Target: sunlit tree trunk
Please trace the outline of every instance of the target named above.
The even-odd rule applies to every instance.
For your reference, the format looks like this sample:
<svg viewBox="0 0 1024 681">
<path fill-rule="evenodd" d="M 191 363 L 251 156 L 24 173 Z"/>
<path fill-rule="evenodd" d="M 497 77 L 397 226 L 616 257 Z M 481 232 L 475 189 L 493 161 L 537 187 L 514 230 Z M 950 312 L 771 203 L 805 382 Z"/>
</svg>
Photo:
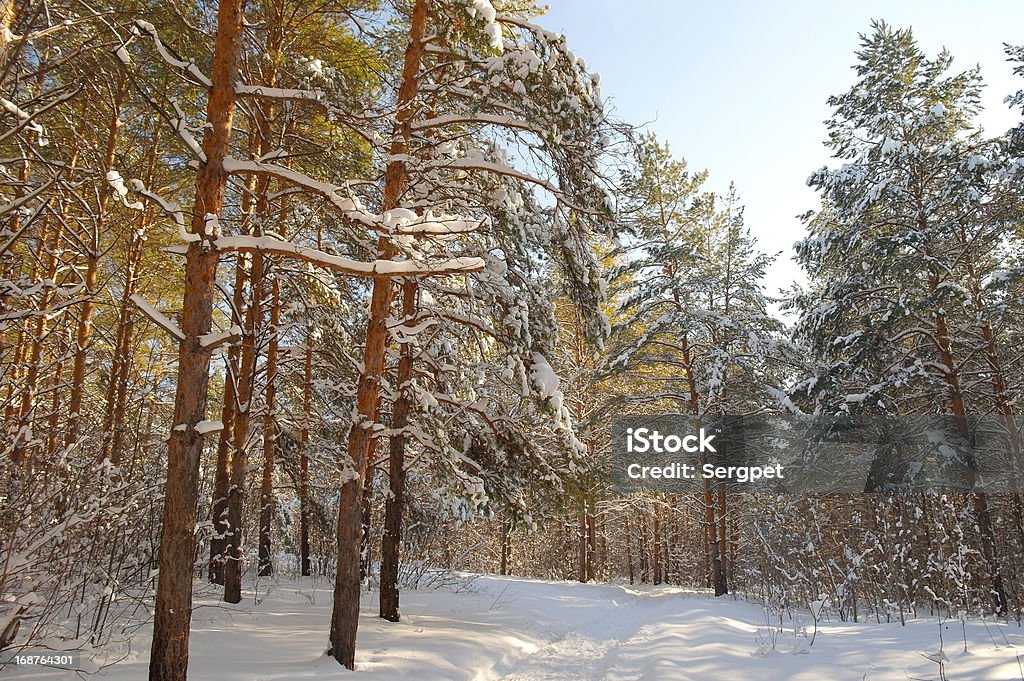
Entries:
<svg viewBox="0 0 1024 681">
<path fill-rule="evenodd" d="M 302 576 L 310 576 L 309 507 L 309 431 L 308 423 L 312 404 L 312 372 L 313 368 L 312 327 L 307 325 L 303 386 L 303 418 L 300 439 L 300 477 L 299 484 L 300 520 L 300 566 Z"/>
<path fill-rule="evenodd" d="M 65 443 L 70 446 L 78 440 L 81 420 L 89 348 L 92 332 L 92 318 L 94 307 L 94 295 L 97 289 L 98 268 L 100 255 L 100 242 L 108 216 L 106 209 L 111 192 L 105 186 L 99 195 L 95 221 L 91 228 L 91 235 L 86 241 L 90 251 L 86 254 L 85 299 L 80 307 L 76 337 L 76 349 L 72 374 L 69 408 L 70 414 Z M 112 168 L 121 124 L 120 118 L 123 100 L 127 90 L 127 80 L 122 74 L 118 79 L 108 127 L 105 151 L 98 174 L 104 178 Z"/>
<path fill-rule="evenodd" d="M 235 106 L 235 86 L 242 43 L 244 0 L 225 0 L 218 5 L 217 27 L 211 76 L 212 84 L 207 101 L 207 126 L 203 139 L 204 162 L 198 169 L 190 231 L 204 237 L 190 243 L 186 256 L 184 293 L 182 307 L 182 328 L 185 338 L 180 342 L 173 428 L 170 434 L 160 557 L 149 674 L 150 681 L 185 681 L 187 675 L 189 634 L 192 605 L 192 574 L 196 546 L 195 533 L 199 467 L 204 439 L 196 427 L 206 416 L 211 349 L 201 344 L 201 337 L 210 332 L 218 254 L 206 229 L 206 214 L 219 215 L 222 210 L 227 177 L 223 161 L 228 154 Z"/>
<path fill-rule="evenodd" d="M 394 284 L 387 276 L 374 277 L 363 360 L 363 369 L 358 383 L 356 397 L 356 420 L 350 432 L 347 451 L 352 469 L 341 487 L 337 532 L 338 554 L 333 608 L 330 633 L 331 655 L 346 668 L 354 670 L 356 636 L 358 625 L 360 587 L 361 503 L 371 431 L 378 414 L 381 379 L 384 371 L 387 336 L 386 321 L 391 306 Z M 427 19 L 427 0 L 415 0 L 408 44 L 405 54 L 397 103 L 397 117 L 390 152 L 394 160 L 387 166 L 382 206 L 383 212 L 397 207 L 407 182 L 406 167 L 401 157 L 406 152 L 411 133 L 412 103 L 418 92 L 420 66 L 424 47 Z M 395 250 L 386 237 L 380 237 L 377 250 L 382 258 L 390 258 Z"/>
<path fill-rule="evenodd" d="M 407 440 L 404 430 L 409 423 L 409 417 L 412 405 L 412 393 L 410 383 L 413 378 L 413 341 L 402 344 L 396 380 L 396 385 L 399 393 L 394 405 L 392 421 L 392 435 L 389 444 L 389 493 L 385 505 L 384 533 L 382 539 L 380 585 L 380 617 L 393 622 L 399 621 L 400 615 L 398 582 L 405 503 L 405 449 Z M 402 315 L 407 322 L 412 320 L 416 312 L 417 283 L 411 279 L 403 282 Z"/>
<path fill-rule="evenodd" d="M 261 484 L 260 503 L 259 570 L 260 576 L 269 576 L 273 574 L 272 551 L 272 524 L 274 513 L 273 476 L 275 466 L 277 433 L 276 422 L 276 384 L 279 340 L 278 333 L 281 312 L 280 289 L 280 282 L 275 278 L 272 284 L 270 322 L 270 337 L 267 353 L 265 398 L 265 413 L 263 423 L 263 445 L 264 459 Z"/>
</svg>

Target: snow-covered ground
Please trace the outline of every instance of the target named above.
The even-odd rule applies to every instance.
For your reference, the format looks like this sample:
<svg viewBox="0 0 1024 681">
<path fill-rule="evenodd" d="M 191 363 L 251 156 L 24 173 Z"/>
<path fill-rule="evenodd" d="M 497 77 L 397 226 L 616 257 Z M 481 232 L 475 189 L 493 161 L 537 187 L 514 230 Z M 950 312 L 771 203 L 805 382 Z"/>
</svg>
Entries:
<svg viewBox="0 0 1024 681">
<path fill-rule="evenodd" d="M 939 665 L 925 656 L 938 652 L 940 624 L 934 619 L 912 621 L 905 627 L 895 624 L 821 622 L 813 646 L 808 646 L 813 623 L 808 612 L 802 617 L 808 636 L 798 633 L 801 623 L 785 617 L 780 633 L 759 606 L 668 587 L 637 587 L 551 582 L 493 576 L 467 577 L 461 583 L 441 589 L 403 592 L 403 620 L 395 625 L 376 618 L 376 593 L 364 595 L 356 675 L 345 671 L 324 654 L 331 607 L 330 585 L 307 580 L 264 583 L 236 607 L 207 600 L 194 612 L 189 679 L 208 681 L 239 681 L 445 679 L 465 681 L 630 680 L 785 680 L 806 681 L 940 679 Z M 945 677 L 951 680 L 1024 680 L 1024 629 L 990 620 L 966 622 L 967 652 L 960 620 L 944 625 Z M 129 657 L 92 678 L 133 681 L 147 677 L 148 633 L 140 634 Z M 37 669 L 20 675 L 38 680 L 80 677 Z M 0 676 L 20 676 L 9 667 Z"/>
</svg>

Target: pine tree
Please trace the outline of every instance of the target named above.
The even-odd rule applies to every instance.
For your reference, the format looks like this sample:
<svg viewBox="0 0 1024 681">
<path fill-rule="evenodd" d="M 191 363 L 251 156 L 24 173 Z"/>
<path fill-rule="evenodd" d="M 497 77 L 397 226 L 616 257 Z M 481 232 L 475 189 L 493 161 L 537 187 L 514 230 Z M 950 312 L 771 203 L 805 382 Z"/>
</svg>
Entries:
<svg viewBox="0 0 1024 681">
<path fill-rule="evenodd" d="M 722 199 L 709 192 L 699 192 L 707 174 L 687 174 L 685 162 L 673 159 L 668 147 L 649 136 L 642 143 L 636 171 L 626 176 L 628 240 L 624 243 L 625 261 L 612 278 L 623 292 L 614 344 L 601 370 L 608 375 L 630 371 L 652 386 L 643 392 L 632 386 L 624 408 L 659 407 L 665 410 L 684 412 L 699 418 L 759 413 L 781 400 L 785 376 L 780 374 L 795 355 L 781 337 L 781 327 L 768 315 L 769 300 L 759 285 L 771 258 L 759 252 L 745 226 L 734 188 Z M 706 483 L 702 501 L 709 560 L 716 595 L 728 593 L 726 550 L 728 515 L 725 491 L 714 491 Z M 655 515 L 654 578 L 660 579 L 660 523 Z"/>
<path fill-rule="evenodd" d="M 1004 201 L 994 179 L 998 174 L 997 147 L 974 127 L 981 84 L 977 69 L 951 74 L 952 57 L 944 51 L 931 60 L 920 51 L 911 33 L 876 21 L 857 55 L 857 83 L 847 92 L 829 100 L 835 111 L 829 124 L 831 150 L 845 162 L 838 169 L 822 168 L 808 182 L 822 194 L 822 211 L 806 216 L 810 235 L 797 245 L 798 256 L 811 278 L 811 289 L 795 301 L 802 314 L 796 332 L 823 363 L 821 370 L 796 390 L 824 414 L 863 410 L 886 414 L 951 414 L 961 435 L 968 435 L 966 416 L 974 409 L 984 413 L 1008 398 L 1001 358 L 999 317 L 985 286 L 997 270 L 1008 232 Z M 996 612 L 1005 612 L 1006 601 L 987 496 L 979 491 L 970 496 Z M 992 379 L 981 383 L 968 378 L 980 369 Z"/>
</svg>

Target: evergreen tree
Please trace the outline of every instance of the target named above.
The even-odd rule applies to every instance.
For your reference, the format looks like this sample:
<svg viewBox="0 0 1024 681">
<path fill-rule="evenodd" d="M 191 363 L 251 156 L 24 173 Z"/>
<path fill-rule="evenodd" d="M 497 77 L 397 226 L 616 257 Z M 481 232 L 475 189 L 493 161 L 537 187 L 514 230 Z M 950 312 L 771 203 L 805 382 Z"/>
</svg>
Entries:
<svg viewBox="0 0 1024 681">
<path fill-rule="evenodd" d="M 795 394 L 813 404 L 815 411 L 828 414 L 862 410 L 886 414 L 949 414 L 956 417 L 961 436 L 966 434 L 966 414 L 1006 408 L 1010 399 L 1002 360 L 1000 317 L 987 292 L 1008 244 L 1005 202 L 995 178 L 999 175 L 998 146 L 974 127 L 981 85 L 977 69 L 955 73 L 947 51 L 929 59 L 917 46 L 911 33 L 876 21 L 857 55 L 857 82 L 848 92 L 831 98 L 830 149 L 845 162 L 838 169 L 822 168 L 808 182 L 822 194 L 822 210 L 806 217 L 810 235 L 797 245 L 798 258 L 808 273 L 812 287 L 793 302 L 798 311 L 797 337 L 810 346 L 822 363 L 821 371 L 798 386 Z M 1005 612 L 1006 601 L 986 495 L 977 492 L 971 497 L 996 611 Z M 972 380 L 979 370 L 991 380 Z"/>
</svg>

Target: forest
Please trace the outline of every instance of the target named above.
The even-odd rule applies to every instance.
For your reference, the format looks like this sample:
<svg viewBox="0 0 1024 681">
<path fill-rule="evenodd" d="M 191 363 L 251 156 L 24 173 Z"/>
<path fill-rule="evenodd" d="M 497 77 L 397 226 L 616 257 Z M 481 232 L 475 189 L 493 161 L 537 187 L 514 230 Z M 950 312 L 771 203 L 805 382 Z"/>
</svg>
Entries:
<svg viewBox="0 0 1024 681">
<path fill-rule="evenodd" d="M 1024 126 L 994 134 L 980 127 L 982 75 L 945 52 L 925 53 L 910 30 L 878 21 L 863 27 L 849 82 L 832 83 L 822 168 L 807 168 L 819 207 L 803 216 L 804 238 L 781 254 L 757 242 L 744 221 L 743 186 L 714 192 L 708 174 L 641 125 L 615 117 L 594 74 L 531 0 L 171 0 L 0 0 L 0 610 L 0 651 L 79 651 L 98 672 L 139 651 L 152 681 L 184 681 L 197 603 L 246 604 L 265 585 L 312 578 L 328 592 L 330 616 L 316 643 L 337 669 L 357 669 L 360 614 L 397 624 L 409 593 L 452 585 L 465 574 L 693 589 L 756 603 L 775 618 L 799 610 L 849 623 L 983 618 L 1019 628 L 1024 612 L 1024 504 L 1017 491 L 931 490 L 905 494 L 742 494 L 708 483 L 694 493 L 617 494 L 609 480 L 612 420 L 622 415 L 954 417 L 966 430 L 976 417 L 995 418 L 1016 476 L 1023 462 L 1019 408 L 1024 372 Z M 764 274 L 775 259 L 793 257 L 806 278 L 778 297 L 765 292 Z M 1024 46 L 1006 45 L 1007 69 L 1024 78 Z M 1024 113 L 1024 79 L 1005 105 Z"/>
</svg>

